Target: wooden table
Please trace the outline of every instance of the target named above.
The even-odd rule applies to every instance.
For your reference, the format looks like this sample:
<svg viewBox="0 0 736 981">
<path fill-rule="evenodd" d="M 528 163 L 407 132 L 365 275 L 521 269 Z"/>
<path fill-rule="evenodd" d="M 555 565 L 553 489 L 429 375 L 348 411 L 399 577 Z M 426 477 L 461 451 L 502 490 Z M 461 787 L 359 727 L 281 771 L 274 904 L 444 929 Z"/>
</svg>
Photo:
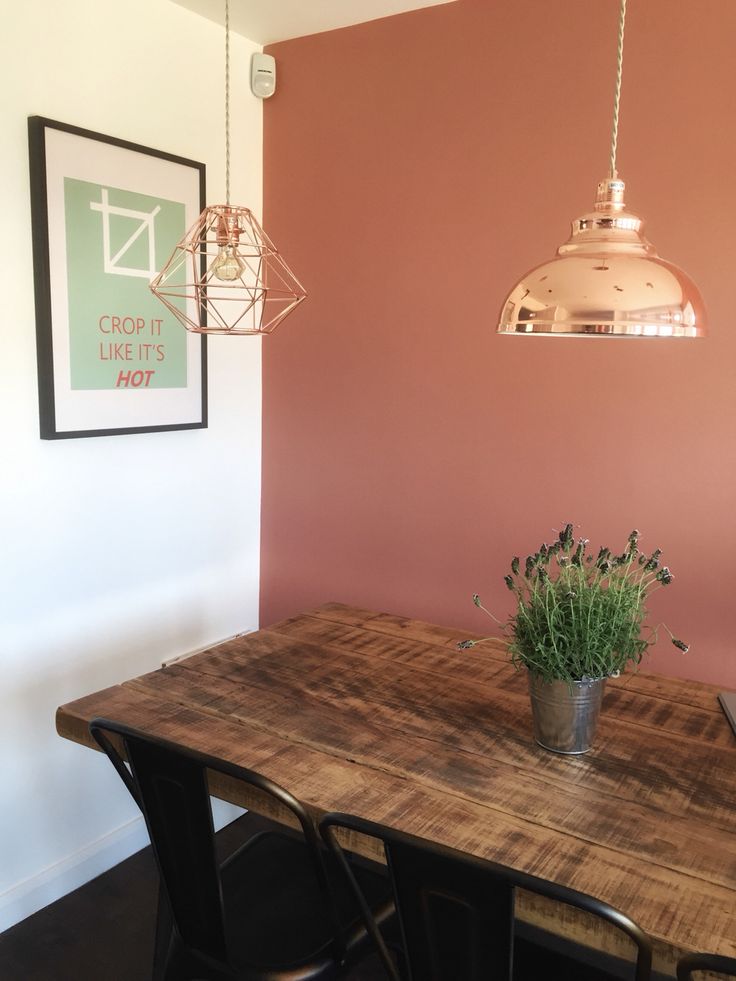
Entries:
<svg viewBox="0 0 736 981">
<path fill-rule="evenodd" d="M 609 683 L 594 751 L 582 757 L 557 756 L 534 745 L 525 677 L 510 666 L 503 642 L 493 641 L 467 652 L 456 649 L 465 632 L 335 604 L 328 605 L 218 646 L 173 665 L 60 707 L 56 725 L 60 735 L 94 748 L 86 726 L 94 716 L 107 716 L 258 770 L 292 791 L 318 816 L 329 809 L 348 811 L 589 892 L 630 914 L 655 940 L 655 967 L 669 973 L 679 952 L 700 949 L 736 956 L 736 740 L 719 708 L 713 686 L 635 673 Z M 527 894 L 519 899 L 520 916 L 550 930 L 560 923 L 560 910 Z M 614 953 L 622 953 L 617 934 L 598 926 L 567 923 L 579 938 Z M 271 814 L 270 809 L 222 784 L 217 794 Z"/>
</svg>

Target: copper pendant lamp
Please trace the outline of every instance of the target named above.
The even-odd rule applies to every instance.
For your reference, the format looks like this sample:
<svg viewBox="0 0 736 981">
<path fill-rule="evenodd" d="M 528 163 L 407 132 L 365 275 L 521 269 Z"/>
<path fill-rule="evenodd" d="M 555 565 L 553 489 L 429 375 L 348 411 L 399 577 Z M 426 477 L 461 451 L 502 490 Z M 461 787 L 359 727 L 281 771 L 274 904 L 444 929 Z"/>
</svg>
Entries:
<svg viewBox="0 0 736 981">
<path fill-rule="evenodd" d="M 207 207 L 180 242 L 163 268 L 150 283 L 150 288 L 187 330 L 202 334 L 262 335 L 271 333 L 306 296 L 303 288 L 250 210 L 230 203 L 230 132 L 229 92 L 230 74 L 229 41 L 229 0 L 225 0 L 225 112 L 226 204 Z"/>
<path fill-rule="evenodd" d="M 681 269 L 660 257 L 642 233 L 643 220 L 626 210 L 624 202 L 624 182 L 618 178 L 616 162 L 626 0 L 621 0 L 618 35 L 617 68 L 609 173 L 607 178 L 599 183 L 594 210 L 573 221 L 571 237 L 557 249 L 556 257 L 531 270 L 510 292 L 502 308 L 498 333 L 514 335 L 666 337 L 700 337 L 706 333 L 705 309 L 698 288 Z"/>
</svg>

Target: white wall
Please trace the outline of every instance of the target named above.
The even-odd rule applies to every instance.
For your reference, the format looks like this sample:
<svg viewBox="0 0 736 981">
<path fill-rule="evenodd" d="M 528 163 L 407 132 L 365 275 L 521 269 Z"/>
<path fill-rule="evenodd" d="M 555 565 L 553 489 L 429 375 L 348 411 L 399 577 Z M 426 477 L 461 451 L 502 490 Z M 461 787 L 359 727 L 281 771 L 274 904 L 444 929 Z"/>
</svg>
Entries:
<svg viewBox="0 0 736 981">
<path fill-rule="evenodd" d="M 260 340 L 253 338 L 210 338 L 209 345 L 210 426 L 206 430 L 51 441 L 39 440 L 26 116 L 38 114 L 207 163 L 208 201 L 224 198 L 223 29 L 168 0 L 28 0 L 5 8 L 0 66 L 0 191 L 2 203 L 0 418 L 0 923 L 0 930 L 84 881 L 143 843 L 140 819 L 106 759 L 56 736 L 53 717 L 58 704 L 154 668 L 165 658 L 258 626 L 260 475 Z M 261 212 L 262 106 L 248 91 L 249 59 L 256 45 L 232 36 L 232 199 Z"/>
</svg>

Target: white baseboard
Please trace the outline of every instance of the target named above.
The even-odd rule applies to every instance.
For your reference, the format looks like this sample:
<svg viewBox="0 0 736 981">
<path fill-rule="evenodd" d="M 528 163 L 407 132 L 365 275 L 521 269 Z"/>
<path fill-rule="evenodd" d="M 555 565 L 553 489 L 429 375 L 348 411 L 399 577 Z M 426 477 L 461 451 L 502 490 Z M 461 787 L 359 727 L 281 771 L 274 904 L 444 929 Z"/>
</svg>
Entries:
<svg viewBox="0 0 736 981">
<path fill-rule="evenodd" d="M 12 886 L 0 895 L 0 933 L 118 864 L 149 844 L 148 834 L 142 816 L 138 816 L 67 857 L 32 876 Z M 212 798 L 212 805 L 214 825 L 217 830 L 229 823 L 245 812 L 241 807 Z"/>
<path fill-rule="evenodd" d="M 58 862 L 15 884 L 0 895 L 0 933 L 99 875 L 147 845 L 149 841 L 143 818 L 138 816 Z"/>
</svg>

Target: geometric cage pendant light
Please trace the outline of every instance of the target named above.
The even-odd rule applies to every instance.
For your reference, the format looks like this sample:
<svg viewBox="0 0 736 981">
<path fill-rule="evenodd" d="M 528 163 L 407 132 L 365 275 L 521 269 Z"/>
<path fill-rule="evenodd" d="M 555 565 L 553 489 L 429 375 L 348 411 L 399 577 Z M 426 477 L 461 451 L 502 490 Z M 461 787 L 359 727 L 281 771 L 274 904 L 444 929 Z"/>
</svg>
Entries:
<svg viewBox="0 0 736 981">
<path fill-rule="evenodd" d="M 188 233 L 176 246 L 172 256 L 150 284 L 151 290 L 186 328 L 194 333 L 244 335 L 270 334 L 307 295 L 249 209 L 226 205 L 207 206 Z"/>
<path fill-rule="evenodd" d="M 229 44 L 229 0 L 225 0 L 225 122 L 226 204 L 206 207 L 192 227 L 177 245 L 166 264 L 150 283 L 150 288 L 187 330 L 203 334 L 258 335 L 271 333 L 306 296 L 303 288 L 249 209 L 230 205 L 230 132 L 229 93 L 230 71 Z"/>
<path fill-rule="evenodd" d="M 506 335 L 666 337 L 702 337 L 706 331 L 705 308 L 697 287 L 681 269 L 660 257 L 641 232 L 642 220 L 624 208 L 624 181 L 617 177 L 616 160 L 626 0 L 621 0 L 617 52 L 617 74 L 609 173 L 607 178 L 599 183 L 594 210 L 573 221 L 571 237 L 559 247 L 555 258 L 533 269 L 511 290 L 502 307 L 498 332 Z"/>
</svg>

